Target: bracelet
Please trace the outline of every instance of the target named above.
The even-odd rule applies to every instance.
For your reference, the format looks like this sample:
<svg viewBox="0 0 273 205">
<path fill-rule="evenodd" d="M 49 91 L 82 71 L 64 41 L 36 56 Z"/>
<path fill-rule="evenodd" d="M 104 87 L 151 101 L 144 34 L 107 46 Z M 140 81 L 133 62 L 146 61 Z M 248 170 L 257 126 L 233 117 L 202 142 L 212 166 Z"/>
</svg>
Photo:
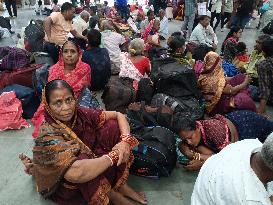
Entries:
<svg viewBox="0 0 273 205">
<path fill-rule="evenodd" d="M 113 162 L 112 158 L 108 155 L 103 155 L 105 156 L 111 161 L 111 165 L 112 167 L 114 163 Z"/>
<path fill-rule="evenodd" d="M 194 152 L 193 157 L 194 160 L 199 160 L 200 162 L 201 158 L 201 154 L 197 152 Z"/>
<path fill-rule="evenodd" d="M 120 138 L 121 136 L 121 139 L 126 137 L 130 137 L 132 135 L 130 134 L 121 134 Z"/>
<path fill-rule="evenodd" d="M 131 135 L 127 135 L 126 137 L 122 137 L 122 141 L 128 143 L 130 145 L 130 149 L 132 149 L 139 144 L 139 143 L 137 139 Z"/>
<path fill-rule="evenodd" d="M 106 155 L 111 159 L 112 165 L 117 164 L 117 163 L 119 159 L 119 150 L 114 150 L 110 152 Z"/>
</svg>

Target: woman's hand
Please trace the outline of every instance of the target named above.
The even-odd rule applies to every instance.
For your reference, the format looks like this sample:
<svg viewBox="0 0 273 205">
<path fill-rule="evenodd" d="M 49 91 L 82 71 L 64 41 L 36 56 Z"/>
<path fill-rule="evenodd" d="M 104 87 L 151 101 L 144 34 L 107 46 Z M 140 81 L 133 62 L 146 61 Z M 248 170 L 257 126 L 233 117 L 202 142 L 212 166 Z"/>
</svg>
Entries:
<svg viewBox="0 0 273 205">
<path fill-rule="evenodd" d="M 189 145 L 184 142 L 182 142 L 179 144 L 179 148 L 182 154 L 184 154 L 187 158 L 192 159 L 193 157 L 193 153 L 190 148 Z"/>
<path fill-rule="evenodd" d="M 112 150 L 117 150 L 118 148 L 119 152 L 119 159 L 117 165 L 118 166 L 123 163 L 126 163 L 129 159 L 131 153 L 130 150 L 130 145 L 126 142 L 120 141 L 122 142 L 120 142 L 113 147 Z"/>
<path fill-rule="evenodd" d="M 193 160 L 191 161 L 190 161 L 188 165 L 184 166 L 185 169 L 189 171 L 196 171 L 200 170 L 203 164 L 203 161 L 199 160 Z"/>
<path fill-rule="evenodd" d="M 243 83 L 245 86 L 248 86 L 252 80 L 250 76 L 248 75 L 247 74 Z"/>
</svg>

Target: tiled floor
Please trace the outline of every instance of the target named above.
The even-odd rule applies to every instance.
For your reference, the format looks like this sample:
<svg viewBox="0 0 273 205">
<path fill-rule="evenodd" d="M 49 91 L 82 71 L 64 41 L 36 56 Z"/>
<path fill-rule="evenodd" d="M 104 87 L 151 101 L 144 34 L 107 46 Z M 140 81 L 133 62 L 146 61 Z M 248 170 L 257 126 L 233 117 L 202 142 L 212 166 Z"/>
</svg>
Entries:
<svg viewBox="0 0 273 205">
<path fill-rule="evenodd" d="M 18 158 L 18 153 L 24 152 L 31 156 L 32 140 L 31 135 L 33 128 L 16 131 L 6 131 L 0 133 L 0 160 L 1 164 L 0 169 L 0 205 L 49 205 L 53 203 L 43 200 L 37 193 L 32 177 L 25 175 L 20 161 Z M 150 205 L 190 205 L 190 198 L 194 183 L 197 173 L 189 173 L 185 171 L 180 167 L 177 167 L 169 178 L 163 178 L 160 180 L 154 180 L 146 179 L 134 176 L 130 176 L 129 183 L 131 185 L 138 191 L 144 191 L 147 195 Z M 23 10 L 19 9 L 18 18 L 13 20 L 12 19 L 13 31 L 20 32 L 21 27 L 26 26 L 30 19 L 35 18 L 42 18 L 35 15 L 33 10 L 25 9 Z M 251 50 L 258 34 L 256 30 L 246 30 L 243 34 L 242 40 L 246 42 L 249 48 Z M 15 45 L 16 39 L 14 34 L 11 39 L 7 39 L 0 41 L 0 46 L 9 45 Z M 179 30 L 181 22 L 172 21 L 169 26 L 171 32 Z M 226 29 L 224 33 L 217 33 L 221 44 L 227 32 Z"/>
</svg>

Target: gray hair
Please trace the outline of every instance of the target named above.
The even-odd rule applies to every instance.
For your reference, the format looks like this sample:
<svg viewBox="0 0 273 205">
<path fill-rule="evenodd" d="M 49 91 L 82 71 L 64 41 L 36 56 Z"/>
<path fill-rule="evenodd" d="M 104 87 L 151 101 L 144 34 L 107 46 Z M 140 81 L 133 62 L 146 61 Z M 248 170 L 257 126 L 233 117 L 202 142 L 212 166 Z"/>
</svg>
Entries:
<svg viewBox="0 0 273 205">
<path fill-rule="evenodd" d="M 114 30 L 113 23 L 109 20 L 103 20 L 101 23 L 101 27 L 102 31 L 107 30 Z"/>
<path fill-rule="evenodd" d="M 144 50 L 144 40 L 140 38 L 135 38 L 137 39 L 133 39 L 130 43 L 129 48 L 129 53 L 134 56 L 142 55 Z"/>
<path fill-rule="evenodd" d="M 262 147 L 261 154 L 261 156 L 263 160 L 267 167 L 271 169 L 273 172 L 273 131 L 267 138 L 264 143 Z"/>
<path fill-rule="evenodd" d="M 83 10 L 80 14 L 81 18 L 88 17 L 90 17 L 89 11 L 88 13 L 86 10 Z"/>
</svg>

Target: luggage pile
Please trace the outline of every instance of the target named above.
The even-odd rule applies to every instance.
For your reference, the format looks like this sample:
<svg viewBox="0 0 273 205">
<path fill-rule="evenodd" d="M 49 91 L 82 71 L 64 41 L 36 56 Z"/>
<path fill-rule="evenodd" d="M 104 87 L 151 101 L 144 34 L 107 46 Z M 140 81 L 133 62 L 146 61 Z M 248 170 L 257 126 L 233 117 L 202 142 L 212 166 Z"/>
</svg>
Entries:
<svg viewBox="0 0 273 205">
<path fill-rule="evenodd" d="M 106 110 L 119 111 L 127 114 L 127 117 L 130 124 L 132 134 L 136 136 L 140 143 L 133 151 L 135 158 L 134 162 L 131 168 L 131 173 L 150 178 L 159 178 L 163 176 L 169 176 L 176 165 L 177 154 L 176 153 L 176 138 L 178 137 L 173 130 L 173 117 L 175 113 L 183 113 L 184 117 L 189 117 L 195 120 L 203 118 L 204 111 L 201 105 L 202 95 L 198 88 L 196 76 L 191 67 L 181 64 L 172 58 L 162 56 L 158 59 L 156 55 L 153 55 L 151 75 L 150 78 L 144 78 L 139 81 L 137 90 L 134 89 L 133 80 L 121 78 L 117 76 L 112 76 L 103 93 L 102 97 Z"/>
</svg>

